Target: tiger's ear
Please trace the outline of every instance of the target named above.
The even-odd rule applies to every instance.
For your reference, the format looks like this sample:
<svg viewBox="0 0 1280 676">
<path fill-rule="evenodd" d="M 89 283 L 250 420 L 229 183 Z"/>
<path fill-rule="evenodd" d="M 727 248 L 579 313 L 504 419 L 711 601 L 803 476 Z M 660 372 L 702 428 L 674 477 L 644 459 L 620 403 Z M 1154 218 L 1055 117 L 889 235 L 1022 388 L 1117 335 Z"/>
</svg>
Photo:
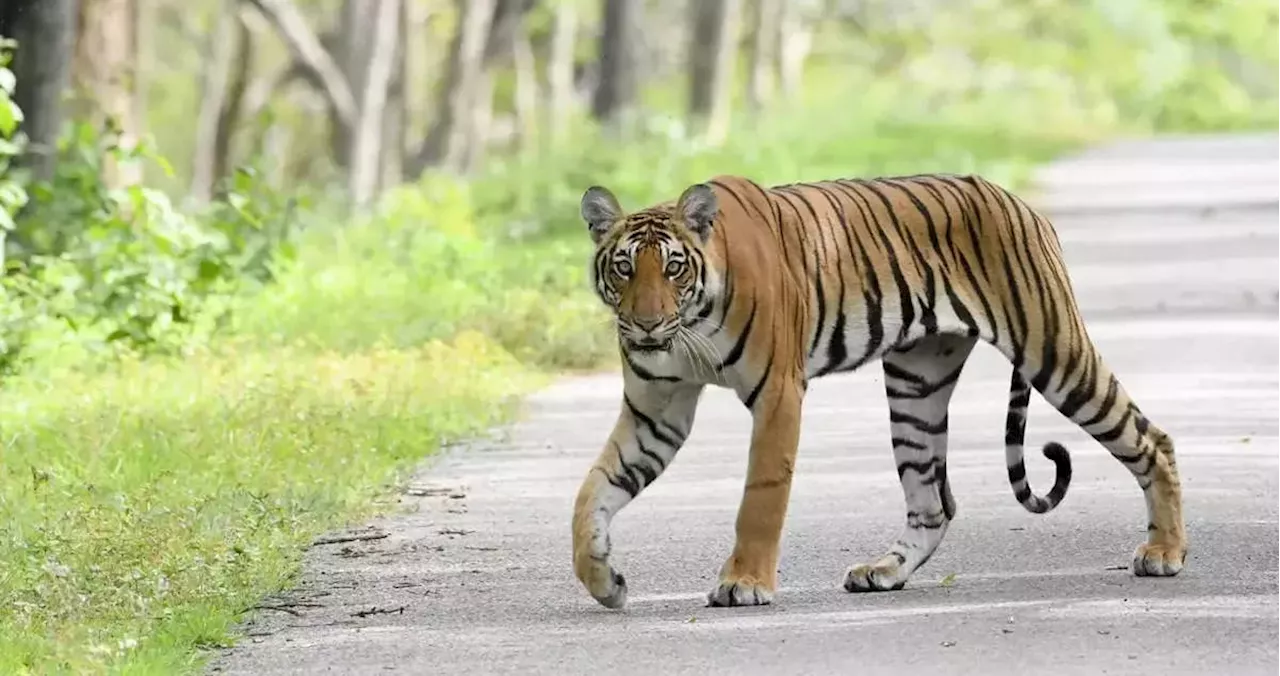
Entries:
<svg viewBox="0 0 1280 676">
<path fill-rule="evenodd" d="M 593 242 L 598 243 L 607 230 L 623 216 L 622 210 L 614 195 L 606 188 L 599 186 L 590 186 L 581 197 L 580 213 L 587 226 Z"/>
<path fill-rule="evenodd" d="M 683 220 L 687 227 L 701 238 L 704 243 L 710 236 L 713 222 L 719 209 L 717 199 L 711 187 L 704 183 L 690 185 L 682 194 L 676 203 L 676 215 Z"/>
</svg>

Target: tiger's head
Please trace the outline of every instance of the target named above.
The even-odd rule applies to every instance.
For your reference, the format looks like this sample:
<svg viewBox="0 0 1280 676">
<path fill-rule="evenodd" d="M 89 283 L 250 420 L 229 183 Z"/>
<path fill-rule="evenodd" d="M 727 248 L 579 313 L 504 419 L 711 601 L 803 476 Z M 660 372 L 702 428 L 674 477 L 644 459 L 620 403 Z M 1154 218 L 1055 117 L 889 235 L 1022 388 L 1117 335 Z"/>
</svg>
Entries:
<svg viewBox="0 0 1280 676">
<path fill-rule="evenodd" d="M 581 198 L 580 213 L 596 246 L 591 280 L 599 298 L 614 313 L 621 341 L 628 351 L 647 354 L 668 353 L 683 325 L 694 320 L 699 311 L 705 308 L 720 281 L 714 270 L 709 269 L 706 250 L 718 208 L 716 196 L 707 184 L 696 184 L 686 189 L 678 199 L 626 215 L 611 191 L 599 186 L 590 187 Z"/>
</svg>

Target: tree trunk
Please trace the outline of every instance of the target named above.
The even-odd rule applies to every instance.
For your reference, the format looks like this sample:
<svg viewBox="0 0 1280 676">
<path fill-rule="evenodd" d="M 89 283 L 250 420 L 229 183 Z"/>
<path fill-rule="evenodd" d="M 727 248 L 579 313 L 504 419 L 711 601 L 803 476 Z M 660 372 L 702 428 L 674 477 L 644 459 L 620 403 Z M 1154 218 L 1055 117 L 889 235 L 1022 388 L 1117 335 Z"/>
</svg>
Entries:
<svg viewBox="0 0 1280 676">
<path fill-rule="evenodd" d="M 109 129 L 118 133 L 118 143 L 123 149 L 130 150 L 136 145 L 138 134 L 135 101 L 135 79 L 137 66 L 134 0 L 81 0 L 76 44 L 72 68 L 72 80 L 76 98 L 77 117 L 88 120 L 96 127 Z M 102 180 L 108 187 L 120 187 L 141 181 L 140 165 L 135 162 L 120 163 L 108 155 L 102 164 Z"/>
<path fill-rule="evenodd" d="M 374 46 L 375 17 L 378 0 L 344 0 L 341 9 L 341 19 L 334 37 L 334 48 L 331 53 L 357 103 L 357 119 L 359 119 L 359 102 L 366 87 L 366 75 L 369 69 Z M 337 166 L 344 169 L 350 169 L 357 133 L 355 124 L 344 124 L 335 114 L 332 118 L 331 127 L 332 157 Z"/>
<path fill-rule="evenodd" d="M 568 119 L 572 111 L 575 97 L 574 84 L 574 47 L 576 42 L 577 16 L 576 7 L 570 2 L 561 2 L 556 6 L 546 73 L 548 101 L 546 123 L 548 141 L 556 145 L 563 139 Z"/>
<path fill-rule="evenodd" d="M 364 83 L 358 108 L 361 112 L 354 136 L 349 174 L 349 190 L 353 205 L 358 209 L 366 206 L 376 194 L 379 173 L 383 135 L 384 107 L 389 85 L 393 76 L 393 69 L 400 29 L 401 0 L 380 0 L 373 18 L 372 49 L 368 63 L 368 69 L 360 78 Z"/>
<path fill-rule="evenodd" d="M 239 0 L 222 0 L 214 30 L 210 35 L 205 54 L 205 67 L 202 77 L 201 98 L 197 115 L 189 197 L 198 203 L 207 202 L 211 197 L 215 181 L 219 178 L 216 173 L 219 128 L 227 102 L 228 90 L 236 49 L 235 39 L 237 30 Z"/>
<path fill-rule="evenodd" d="M 515 98 L 516 140 L 519 148 L 526 149 L 532 147 L 536 139 L 539 95 L 534 53 L 528 34 L 522 27 L 518 27 L 512 43 L 512 57 L 515 76 Z"/>
<path fill-rule="evenodd" d="M 483 61 L 489 29 L 495 11 L 495 0 L 455 0 L 459 19 L 458 27 L 451 44 L 444 85 L 438 99 L 435 118 L 410 171 L 411 176 L 417 176 L 429 166 L 443 166 L 455 169 L 462 165 L 466 152 L 468 119 L 475 107 L 476 91 L 483 69 Z"/>
<path fill-rule="evenodd" d="M 227 175 L 232 161 L 234 136 L 244 118 L 245 100 L 254 59 L 256 34 L 250 29 L 246 16 L 245 9 L 242 5 L 238 15 L 238 53 L 235 60 L 235 66 L 224 105 L 219 115 L 215 145 L 213 178 L 215 183 Z"/>
<path fill-rule="evenodd" d="M 811 26 L 800 16 L 792 2 L 782 2 L 777 23 L 778 28 L 775 39 L 777 45 L 775 53 L 780 89 L 786 98 L 791 98 L 798 94 L 801 86 L 804 64 L 811 47 L 812 35 Z"/>
<path fill-rule="evenodd" d="M 473 173 L 479 166 L 490 137 L 493 114 L 493 101 L 494 79 L 491 71 L 483 68 L 476 77 L 472 89 L 473 96 L 469 113 L 465 118 L 463 130 L 464 138 L 461 157 L 457 170 L 464 175 Z"/>
<path fill-rule="evenodd" d="M 133 89 L 133 119 L 140 133 L 148 129 L 148 118 L 149 96 L 152 72 L 155 61 L 155 41 L 157 13 L 155 0 L 133 0 L 132 5 L 134 14 L 133 51 L 135 61 Z"/>
<path fill-rule="evenodd" d="M 490 23 L 484 51 L 484 65 L 491 67 L 497 65 L 512 55 L 513 45 L 521 31 L 521 24 L 526 14 L 535 4 L 530 0 L 498 0 Z"/>
<path fill-rule="evenodd" d="M 750 112 L 758 113 L 772 96 L 773 90 L 773 83 L 771 67 L 774 62 L 774 50 L 776 43 L 774 32 L 783 0 L 752 0 L 751 5 L 749 51 L 746 92 L 747 106 Z"/>
<path fill-rule="evenodd" d="M 77 0 L 6 0 L 0 7 L 0 33 L 19 42 L 11 67 L 16 77 L 15 103 L 24 111 L 24 120 L 19 127 L 28 137 L 28 144 L 22 161 L 23 165 L 31 169 L 36 180 L 49 180 L 53 178 L 56 166 L 56 142 L 63 120 L 62 94 L 70 83 L 71 65 L 78 19 Z"/>
<path fill-rule="evenodd" d="M 599 78 L 592 101 L 592 115 L 609 129 L 616 133 L 630 116 L 638 95 L 638 77 L 636 65 L 637 51 L 637 41 L 641 8 L 639 0 L 603 0 L 603 28 L 599 41 Z"/>
<path fill-rule="evenodd" d="M 738 19 L 739 0 L 703 0 L 694 4 L 690 47 L 689 110 L 692 126 L 702 127 L 708 141 L 717 144 L 727 135 L 730 112 L 730 98 Z"/>
<path fill-rule="evenodd" d="M 408 47 L 413 27 L 410 21 L 410 2 L 399 2 L 400 9 L 395 54 L 393 58 L 391 82 L 388 87 L 387 100 L 384 114 L 380 187 L 397 185 L 402 182 L 404 173 L 406 129 L 409 120 L 407 103 Z"/>
</svg>

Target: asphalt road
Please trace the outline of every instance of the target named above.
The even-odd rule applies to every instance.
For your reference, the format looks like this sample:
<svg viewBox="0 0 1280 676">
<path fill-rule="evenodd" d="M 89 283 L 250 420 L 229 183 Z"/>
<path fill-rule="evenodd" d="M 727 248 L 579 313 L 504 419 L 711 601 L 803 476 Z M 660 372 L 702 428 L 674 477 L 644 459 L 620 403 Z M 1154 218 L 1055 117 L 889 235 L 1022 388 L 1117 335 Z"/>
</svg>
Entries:
<svg viewBox="0 0 1280 676">
<path fill-rule="evenodd" d="M 852 595 L 839 588 L 847 565 L 876 559 L 901 529 L 905 510 L 888 439 L 887 411 L 878 364 L 810 387 L 780 568 L 781 588 L 772 607 L 711 609 L 703 606 L 731 542 L 745 468 L 749 416 L 727 390 L 707 391 L 691 438 L 673 466 L 613 523 L 614 563 L 629 581 L 629 606 L 616 612 L 598 606 L 572 576 L 569 525 L 573 496 L 616 416 L 621 381 L 613 374 L 567 379 L 530 399 L 525 419 L 493 443 L 449 452 L 420 475 L 422 486 L 441 487 L 446 493 L 405 497 L 407 513 L 370 524 L 384 539 L 316 547 L 310 552 L 302 585 L 277 603 L 304 602 L 290 611 L 264 611 L 245 627 L 251 636 L 211 664 L 213 672 L 250 674 L 896 674 L 905 669 L 968 674 L 1273 674 L 1277 673 L 1278 323 L 1277 137 L 1263 136 L 1116 144 L 1069 158 L 1045 168 L 1035 200 L 1053 212 L 1092 335 L 1138 404 L 1176 440 L 1191 551 L 1178 578 L 1134 578 L 1125 567 L 1147 524 L 1141 494 L 1128 470 L 1035 395 L 1028 430 L 1028 472 L 1035 491 L 1047 491 L 1054 470 L 1032 447 L 1055 438 L 1074 450 L 1075 476 L 1066 500 L 1050 515 L 1030 515 L 1016 503 L 1006 482 L 1002 444 L 1009 365 L 988 345 L 976 348 L 952 401 L 949 470 L 958 516 L 935 556 L 898 592 Z"/>
</svg>

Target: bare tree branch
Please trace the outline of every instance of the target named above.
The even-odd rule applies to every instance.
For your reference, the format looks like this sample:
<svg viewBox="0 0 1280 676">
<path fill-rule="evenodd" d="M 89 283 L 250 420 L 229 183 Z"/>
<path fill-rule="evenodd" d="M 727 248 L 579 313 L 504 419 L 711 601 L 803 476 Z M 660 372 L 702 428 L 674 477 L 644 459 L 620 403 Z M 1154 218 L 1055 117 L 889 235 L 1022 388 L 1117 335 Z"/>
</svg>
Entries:
<svg viewBox="0 0 1280 676">
<path fill-rule="evenodd" d="M 312 72 L 322 85 L 322 91 L 328 99 L 342 124 L 351 127 L 357 123 L 358 113 L 356 102 L 342 71 L 314 33 L 308 26 L 304 17 L 290 0 L 248 0 L 276 29 L 288 46 L 295 59 Z"/>
</svg>

